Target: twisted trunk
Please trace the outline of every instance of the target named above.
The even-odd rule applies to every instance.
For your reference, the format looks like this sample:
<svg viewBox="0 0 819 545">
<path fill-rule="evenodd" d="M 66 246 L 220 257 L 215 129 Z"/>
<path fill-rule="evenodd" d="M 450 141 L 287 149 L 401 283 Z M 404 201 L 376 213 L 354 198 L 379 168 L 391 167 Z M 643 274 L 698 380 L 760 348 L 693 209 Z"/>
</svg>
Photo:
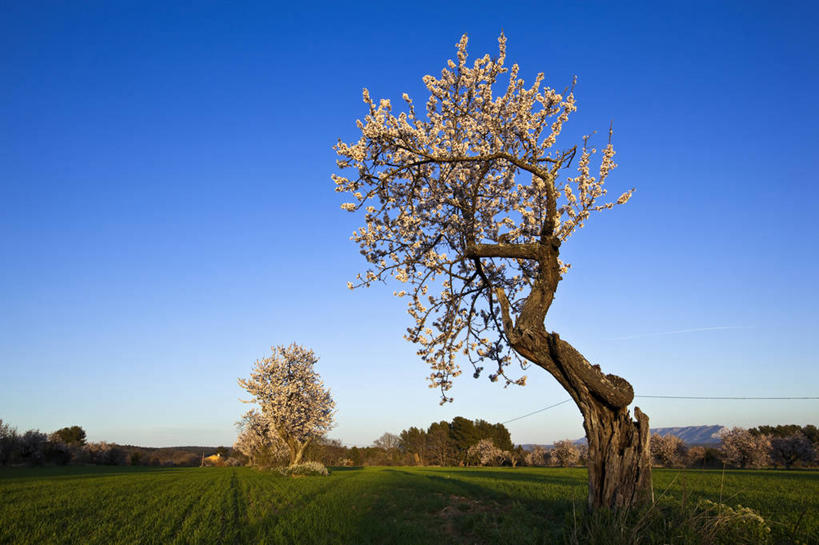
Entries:
<svg viewBox="0 0 819 545">
<path fill-rule="evenodd" d="M 653 500 L 649 443 L 649 418 L 635 406 L 636 421 L 631 418 L 628 408 L 634 397 L 632 386 L 622 377 L 602 373 L 599 366 L 590 364 L 576 349 L 553 332 L 547 332 L 544 324 L 546 314 L 553 300 L 557 285 L 561 278 L 558 257 L 560 241 L 551 236 L 545 243 L 536 245 L 472 245 L 467 253 L 472 257 L 514 257 L 537 260 L 539 265 L 538 274 L 515 322 L 510 315 L 510 304 L 502 288 L 496 289 L 505 334 L 512 348 L 518 353 L 552 374 L 571 396 L 583 415 L 589 451 L 588 456 L 589 489 L 588 504 L 590 508 L 619 508 Z"/>
<path fill-rule="evenodd" d="M 579 352 L 555 333 L 525 331 L 516 332 L 512 347 L 531 361 L 550 372 L 569 393 L 583 415 L 585 432 L 588 441 L 589 507 L 615 509 L 653 500 L 649 442 L 650 438 L 648 416 L 635 407 L 636 422 L 630 417 L 628 406 L 633 399 L 632 386 L 619 376 L 603 374 L 599 367 L 591 365 Z"/>
</svg>

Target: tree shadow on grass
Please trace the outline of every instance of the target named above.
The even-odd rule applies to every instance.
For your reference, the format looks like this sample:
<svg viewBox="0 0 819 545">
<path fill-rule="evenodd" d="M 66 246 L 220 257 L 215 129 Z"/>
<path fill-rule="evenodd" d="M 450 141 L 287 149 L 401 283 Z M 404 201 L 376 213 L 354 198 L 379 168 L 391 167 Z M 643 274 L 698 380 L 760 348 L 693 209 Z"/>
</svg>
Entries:
<svg viewBox="0 0 819 545">
<path fill-rule="evenodd" d="M 563 476 L 550 476 L 546 480 L 530 474 L 518 474 L 506 471 L 477 471 L 461 470 L 449 473 L 442 471 L 422 472 L 391 470 L 386 471 L 403 474 L 408 480 L 412 479 L 414 488 L 427 496 L 438 497 L 438 502 L 431 518 L 442 525 L 449 542 L 460 543 L 538 543 L 551 542 L 561 537 L 567 513 L 571 512 L 574 503 L 584 506 L 586 490 L 583 481 Z M 561 491 L 553 496 L 548 494 L 532 495 L 532 490 L 514 486 L 510 487 L 508 483 L 521 484 L 525 483 L 546 487 L 553 485 Z M 407 510 L 412 510 L 414 506 L 406 493 L 401 493 L 399 497 L 392 499 Z M 498 488 L 487 486 L 487 479 L 491 481 L 504 481 L 506 486 Z M 567 487 L 577 491 L 577 499 L 566 493 Z M 473 481 L 477 477 L 481 480 Z"/>
<path fill-rule="evenodd" d="M 328 477 L 311 477 L 303 479 L 276 479 L 276 494 L 283 494 L 287 501 L 252 521 L 244 515 L 241 541 L 251 543 L 367 544 L 371 543 L 408 544 L 532 544 L 558 542 L 563 534 L 563 524 L 572 509 L 572 490 L 578 490 L 577 507 L 585 504 L 585 483 L 570 476 L 529 474 L 500 470 L 463 470 L 399 468 L 368 468 L 364 470 L 346 467 Z M 556 488 L 553 494 L 543 493 L 551 484 Z"/>
<path fill-rule="evenodd" d="M 422 476 L 435 483 L 440 487 L 453 487 L 470 496 L 485 497 L 504 502 L 519 502 L 531 507 L 542 506 L 544 502 L 566 504 L 571 505 L 571 493 L 567 496 L 564 492 L 568 489 L 576 492 L 578 497 L 585 497 L 587 492 L 586 483 L 570 477 L 528 478 L 524 475 L 512 475 L 498 471 L 461 471 L 451 474 L 439 475 L 426 473 Z M 561 499 L 557 500 L 546 494 L 535 496 L 530 495 L 523 486 L 509 486 L 509 483 L 533 485 L 537 489 L 541 487 L 547 491 L 551 486 L 561 491 Z M 504 487 L 497 487 L 487 486 L 487 481 L 492 482 L 504 483 Z M 533 490 L 531 485 L 528 490 Z"/>
<path fill-rule="evenodd" d="M 566 475 L 567 470 L 563 468 L 554 468 L 555 473 L 539 471 L 534 472 L 523 469 L 509 469 L 505 470 L 491 469 L 477 469 L 451 468 L 451 473 L 447 473 L 454 478 L 464 477 L 475 479 L 489 479 L 501 481 L 508 481 L 575 486 L 587 486 L 587 474 L 584 468 L 572 468 L 568 471 L 576 471 L 577 476 Z M 448 468 L 440 468 L 439 472 L 436 467 L 431 473 L 447 472 Z"/>
</svg>

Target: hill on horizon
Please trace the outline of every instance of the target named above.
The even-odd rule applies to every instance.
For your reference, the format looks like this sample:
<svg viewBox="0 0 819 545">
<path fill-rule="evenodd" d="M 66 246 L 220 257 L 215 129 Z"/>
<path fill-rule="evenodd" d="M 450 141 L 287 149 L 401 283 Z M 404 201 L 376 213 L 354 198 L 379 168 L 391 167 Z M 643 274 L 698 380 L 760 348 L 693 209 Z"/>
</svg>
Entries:
<svg viewBox="0 0 819 545">
<path fill-rule="evenodd" d="M 718 446 L 721 442 L 718 434 L 725 427 L 721 425 L 705 425 L 701 426 L 650 428 L 651 434 L 659 434 L 660 436 L 673 435 L 679 437 L 689 446 Z M 522 447 L 526 450 L 531 450 L 536 446 L 551 448 L 553 444 L 523 444 Z M 574 444 L 586 444 L 587 440 L 584 436 L 583 438 L 574 440 Z"/>
</svg>

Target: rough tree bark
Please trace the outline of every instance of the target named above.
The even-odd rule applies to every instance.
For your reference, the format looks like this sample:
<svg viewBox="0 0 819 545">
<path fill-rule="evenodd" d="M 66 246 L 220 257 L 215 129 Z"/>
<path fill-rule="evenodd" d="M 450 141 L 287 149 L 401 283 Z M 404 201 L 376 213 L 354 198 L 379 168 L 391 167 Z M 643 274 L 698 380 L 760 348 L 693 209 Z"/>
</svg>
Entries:
<svg viewBox="0 0 819 545">
<path fill-rule="evenodd" d="M 650 457 L 648 416 L 635 407 L 636 421 L 631 419 L 628 408 L 634 396 L 632 387 L 623 377 L 602 373 L 599 366 L 590 364 L 578 351 L 556 333 L 546 332 L 545 319 L 561 277 L 558 258 L 560 242 L 556 237 L 548 236 L 539 244 L 513 245 L 470 245 L 466 255 L 475 259 L 494 257 L 533 259 L 538 262 L 538 274 L 515 322 L 510 313 L 510 304 L 502 288 L 496 289 L 505 334 L 512 348 L 519 354 L 552 374 L 571 396 L 581 412 L 588 441 L 589 508 L 608 508 L 615 509 L 653 500 Z"/>
</svg>

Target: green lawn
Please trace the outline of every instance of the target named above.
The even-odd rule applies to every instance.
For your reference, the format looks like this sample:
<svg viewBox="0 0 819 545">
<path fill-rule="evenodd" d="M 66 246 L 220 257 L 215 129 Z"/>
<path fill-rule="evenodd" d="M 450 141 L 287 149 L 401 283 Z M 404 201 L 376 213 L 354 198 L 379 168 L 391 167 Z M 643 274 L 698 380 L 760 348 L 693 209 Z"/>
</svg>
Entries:
<svg viewBox="0 0 819 545">
<path fill-rule="evenodd" d="M 172 469 L 101 467 L 0 469 L 0 544 L 14 544 L 225 543 L 337 544 L 390 543 L 562 543 L 574 520 L 573 512 L 582 513 L 586 491 L 586 474 L 584 469 L 529 468 L 396 468 L 334 469 L 330 477 L 287 478 L 246 468 L 178 468 Z M 654 471 L 655 493 L 667 504 L 704 498 L 758 509 L 772 527 L 773 542 L 791 543 L 795 534 L 802 543 L 819 543 L 819 473 L 806 471 L 726 471 Z"/>
</svg>

